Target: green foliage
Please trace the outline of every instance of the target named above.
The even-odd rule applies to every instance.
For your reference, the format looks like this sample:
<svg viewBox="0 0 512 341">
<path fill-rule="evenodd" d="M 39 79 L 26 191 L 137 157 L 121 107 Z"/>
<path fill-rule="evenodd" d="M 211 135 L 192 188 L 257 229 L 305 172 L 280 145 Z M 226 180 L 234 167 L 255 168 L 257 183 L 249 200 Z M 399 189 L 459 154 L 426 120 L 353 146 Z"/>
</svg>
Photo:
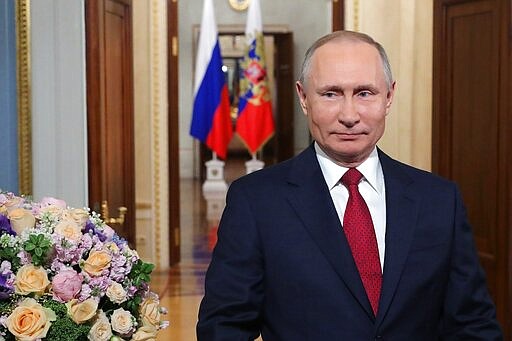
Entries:
<svg viewBox="0 0 512 341">
<path fill-rule="evenodd" d="M 0 301 L 0 315 L 8 315 L 11 313 L 15 306 L 15 302 L 14 304 L 13 300 L 3 300 L 5 301 Z"/>
<path fill-rule="evenodd" d="M 87 336 L 91 328 L 92 327 L 86 324 L 82 324 L 78 325 L 74 322 L 67 316 L 63 318 L 59 318 L 55 321 L 53 321 L 51 326 L 48 332 L 45 340 L 64 341 L 68 341 L 87 340 Z"/>
<path fill-rule="evenodd" d="M 57 317 L 56 321 L 53 321 L 45 339 L 45 340 L 66 341 L 87 340 L 87 336 L 91 327 L 89 324 L 76 324 L 67 314 L 67 307 L 62 303 L 48 299 L 42 303 L 43 306 L 54 311 Z"/>
<path fill-rule="evenodd" d="M 45 296 L 46 299 L 41 302 L 42 306 L 51 310 L 54 311 L 57 316 L 58 319 L 67 316 L 67 308 L 65 304 L 52 300 L 51 296 Z"/>
<path fill-rule="evenodd" d="M 32 234 L 23 244 L 23 249 L 31 255 L 32 259 L 32 263 L 36 266 L 41 266 L 44 262 L 49 251 L 52 245 L 51 240 L 43 234 Z"/>
<path fill-rule="evenodd" d="M 150 263 L 146 263 L 139 259 L 133 266 L 131 271 L 129 275 L 129 278 L 133 280 L 133 284 L 138 287 L 143 283 L 149 283 L 150 281 L 150 276 L 155 266 L 154 265 Z"/>
<path fill-rule="evenodd" d="M 11 335 L 13 334 L 7 332 L 5 336 L 4 334 L 3 336 L 5 340 L 6 341 L 14 341 L 16 340 L 14 336 L 15 335 Z"/>
<path fill-rule="evenodd" d="M 16 269 L 19 268 L 20 264 L 20 260 L 17 255 L 18 251 L 16 247 L 9 247 L 1 248 L 0 249 L 0 259 L 3 260 L 7 260 L 11 263 L 12 269 Z"/>
<path fill-rule="evenodd" d="M 126 302 L 125 308 L 131 312 L 134 317 L 138 318 L 139 314 L 138 306 L 142 303 L 142 299 L 141 296 L 137 295 L 133 297 L 133 298 Z"/>
</svg>

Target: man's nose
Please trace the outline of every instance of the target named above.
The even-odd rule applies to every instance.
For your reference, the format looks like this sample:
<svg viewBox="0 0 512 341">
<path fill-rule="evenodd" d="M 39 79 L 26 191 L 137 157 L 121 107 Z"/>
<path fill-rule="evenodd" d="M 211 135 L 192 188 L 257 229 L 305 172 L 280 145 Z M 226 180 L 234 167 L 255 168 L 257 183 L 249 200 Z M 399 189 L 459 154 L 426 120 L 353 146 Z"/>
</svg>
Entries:
<svg viewBox="0 0 512 341">
<path fill-rule="evenodd" d="M 345 97 L 340 103 L 338 111 L 338 121 L 342 124 L 348 127 L 351 127 L 358 123 L 360 118 L 357 108 L 354 102 L 351 98 Z"/>
</svg>

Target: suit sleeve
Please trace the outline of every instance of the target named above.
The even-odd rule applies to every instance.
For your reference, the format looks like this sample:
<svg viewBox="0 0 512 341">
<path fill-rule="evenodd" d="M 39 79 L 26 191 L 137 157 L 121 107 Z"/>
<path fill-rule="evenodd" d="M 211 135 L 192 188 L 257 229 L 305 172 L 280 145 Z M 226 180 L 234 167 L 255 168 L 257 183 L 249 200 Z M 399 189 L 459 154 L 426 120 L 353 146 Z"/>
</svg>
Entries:
<svg viewBox="0 0 512 341">
<path fill-rule="evenodd" d="M 251 209 L 250 200 L 236 182 L 231 185 L 227 195 L 226 206 L 222 216 L 218 231 L 218 239 L 205 280 L 205 295 L 200 305 L 197 332 L 198 341 L 233 340 L 253 340 L 259 336 L 260 326 L 260 312 L 263 299 L 263 262 L 260 239 L 256 225 L 255 213 Z"/>
<path fill-rule="evenodd" d="M 503 336 L 495 315 L 495 308 L 489 294 L 483 270 L 480 265 L 472 234 L 460 193 L 455 189 L 455 202 L 454 235 L 452 248 L 451 265 L 445 300 L 441 329 L 442 340 L 502 340 Z"/>
</svg>

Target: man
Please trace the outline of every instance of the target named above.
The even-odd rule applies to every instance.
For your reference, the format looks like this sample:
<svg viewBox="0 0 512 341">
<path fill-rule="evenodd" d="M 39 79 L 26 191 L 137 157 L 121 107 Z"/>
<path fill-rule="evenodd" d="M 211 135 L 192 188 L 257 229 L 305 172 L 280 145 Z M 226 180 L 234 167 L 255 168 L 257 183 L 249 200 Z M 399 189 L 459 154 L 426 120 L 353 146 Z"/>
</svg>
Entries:
<svg viewBox="0 0 512 341">
<path fill-rule="evenodd" d="M 300 79 L 295 86 L 315 143 L 295 158 L 241 178 L 230 186 L 218 234 L 218 240 L 206 278 L 205 296 L 201 304 L 197 329 L 198 340 L 252 340 L 261 333 L 264 340 L 460 340 L 502 340 L 501 330 L 495 319 L 495 308 L 489 296 L 459 192 L 453 183 L 393 160 L 375 146 L 382 135 L 393 98 L 395 87 L 386 53 L 380 45 L 366 34 L 344 31 L 330 34 L 316 41 L 306 54 Z"/>
</svg>

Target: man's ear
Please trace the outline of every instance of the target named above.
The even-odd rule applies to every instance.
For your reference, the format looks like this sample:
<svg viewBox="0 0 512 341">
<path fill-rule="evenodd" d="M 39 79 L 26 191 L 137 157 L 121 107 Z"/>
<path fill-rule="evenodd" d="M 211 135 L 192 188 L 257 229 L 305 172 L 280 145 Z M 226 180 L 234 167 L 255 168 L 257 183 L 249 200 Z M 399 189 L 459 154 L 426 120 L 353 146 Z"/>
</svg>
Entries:
<svg viewBox="0 0 512 341">
<path fill-rule="evenodd" d="M 386 115 L 389 113 L 391 105 L 393 101 L 396 85 L 396 81 L 394 81 L 391 85 L 386 97 Z"/>
<path fill-rule="evenodd" d="M 300 105 L 302 109 L 304 114 L 307 115 L 307 106 L 306 95 L 305 91 L 304 86 L 300 81 L 296 81 L 295 85 L 296 87 L 296 91 L 299 99 Z"/>
</svg>

